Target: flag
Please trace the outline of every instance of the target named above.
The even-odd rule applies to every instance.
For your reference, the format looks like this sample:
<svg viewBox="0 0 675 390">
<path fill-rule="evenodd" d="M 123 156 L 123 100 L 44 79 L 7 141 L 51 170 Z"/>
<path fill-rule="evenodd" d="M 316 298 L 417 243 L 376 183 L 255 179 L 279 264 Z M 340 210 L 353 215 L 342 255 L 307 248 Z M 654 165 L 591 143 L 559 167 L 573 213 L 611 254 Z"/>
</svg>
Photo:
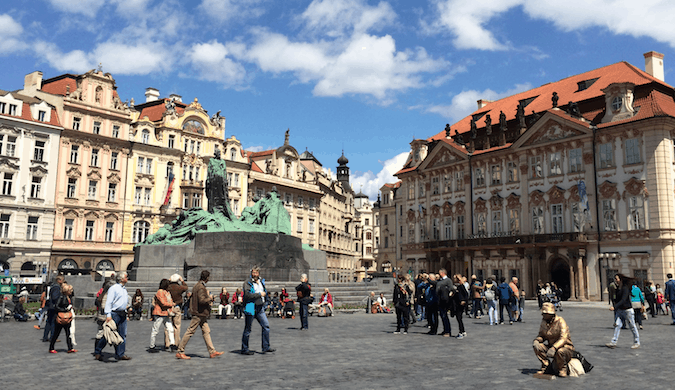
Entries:
<svg viewBox="0 0 675 390">
<path fill-rule="evenodd" d="M 587 196 L 585 183 L 582 179 L 578 184 L 578 192 L 580 199 L 581 207 L 584 213 L 588 213 L 589 211 L 588 198 Z"/>
<path fill-rule="evenodd" d="M 169 182 L 166 195 L 163 203 L 163 207 L 168 205 L 170 201 L 170 197 L 173 189 L 173 186 L 175 179 L 173 172 L 169 172 L 168 182 Z"/>
</svg>

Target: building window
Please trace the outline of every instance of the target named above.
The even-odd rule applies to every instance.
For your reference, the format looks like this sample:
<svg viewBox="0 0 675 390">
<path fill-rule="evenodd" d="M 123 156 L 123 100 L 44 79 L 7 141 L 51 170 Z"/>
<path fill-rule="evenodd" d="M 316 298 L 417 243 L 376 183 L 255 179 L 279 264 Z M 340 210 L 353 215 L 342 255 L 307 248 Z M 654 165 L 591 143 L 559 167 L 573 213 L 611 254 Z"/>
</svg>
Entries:
<svg viewBox="0 0 675 390">
<path fill-rule="evenodd" d="M 135 193 L 134 202 L 136 205 L 140 205 L 142 201 L 142 194 L 143 188 L 141 187 L 136 187 L 135 189 Z"/>
<path fill-rule="evenodd" d="M 420 182 L 419 184 L 418 191 L 418 197 L 421 198 L 425 196 L 425 184 Z"/>
<path fill-rule="evenodd" d="M 314 234 L 315 232 L 315 221 L 313 219 L 309 219 L 309 232 L 310 234 Z"/>
<path fill-rule="evenodd" d="M 399 234 L 402 240 L 403 236 L 403 226 L 400 226 L 399 229 Z"/>
<path fill-rule="evenodd" d="M 196 154 L 198 154 L 199 156 L 201 149 L 201 142 L 198 141 L 196 144 Z"/>
<path fill-rule="evenodd" d="M 147 144 L 149 143 L 149 139 L 150 135 L 149 131 L 146 129 L 147 130 L 143 130 L 142 133 L 141 141 L 143 144 Z"/>
<path fill-rule="evenodd" d="M 149 158 L 146 161 L 146 174 L 152 174 L 152 168 L 153 160 Z"/>
<path fill-rule="evenodd" d="M 0 217 L 0 237 L 3 238 L 9 238 L 10 216 L 10 214 L 1 214 Z"/>
<path fill-rule="evenodd" d="M 10 136 L 8 136 L 7 139 L 6 151 L 5 154 L 10 157 L 14 157 L 15 156 L 16 142 L 16 137 Z"/>
<path fill-rule="evenodd" d="M 415 195 L 414 194 L 414 187 L 412 183 L 410 183 L 408 187 L 408 199 L 414 199 Z"/>
<path fill-rule="evenodd" d="M 116 183 L 109 183 L 108 190 L 107 202 L 115 202 L 116 196 Z"/>
<path fill-rule="evenodd" d="M 485 186 L 485 173 L 483 168 L 476 168 L 475 171 L 475 184 L 478 188 L 479 187 Z"/>
<path fill-rule="evenodd" d="M 301 233 L 302 232 L 303 224 L 303 218 L 297 218 L 297 233 Z"/>
<path fill-rule="evenodd" d="M 626 159 L 626 164 L 636 164 L 641 162 L 639 141 L 636 137 L 632 139 L 628 139 L 625 141 Z"/>
<path fill-rule="evenodd" d="M 5 112 L 6 107 L 6 103 L 2 102 L 0 102 L 0 114 L 4 114 Z"/>
<path fill-rule="evenodd" d="M 543 172 L 542 165 L 541 156 L 533 156 L 531 157 L 530 158 L 530 170 L 531 172 L 530 177 L 534 179 L 541 178 L 543 177 Z"/>
<path fill-rule="evenodd" d="M 111 160 L 110 169 L 113 170 L 117 170 L 118 162 L 118 153 L 116 152 L 112 152 L 111 155 Z"/>
<path fill-rule="evenodd" d="M 465 237 L 465 224 L 464 219 L 466 218 L 462 215 L 458 215 L 460 216 L 457 216 L 457 239 L 464 239 Z"/>
<path fill-rule="evenodd" d="M 385 236 L 384 239 L 384 248 L 388 248 L 389 246 L 389 237 Z"/>
<path fill-rule="evenodd" d="M 265 194 L 263 189 L 259 188 L 257 188 L 256 191 L 256 197 L 259 199 L 265 198 L 264 197 Z M 310 204 L 312 204 L 313 199 L 310 199 Z"/>
<path fill-rule="evenodd" d="M 385 214 L 384 217 L 384 225 L 388 225 L 388 214 Z"/>
<path fill-rule="evenodd" d="M 288 206 L 292 205 L 292 195 L 287 193 L 286 195 L 285 193 L 285 204 Z"/>
<path fill-rule="evenodd" d="M 40 198 L 41 190 L 41 183 L 42 177 L 34 176 L 32 176 L 31 181 L 31 186 L 30 197 L 33 198 Z"/>
<path fill-rule="evenodd" d="M 190 198 L 188 193 L 184 193 L 183 196 L 183 209 L 189 209 L 190 202 L 189 204 L 189 202 Z"/>
<path fill-rule="evenodd" d="M 230 156 L 230 160 L 235 160 L 236 158 L 236 150 L 235 148 L 231 148 L 229 152 Z"/>
<path fill-rule="evenodd" d="M 67 219 L 65 220 L 64 231 L 64 239 L 67 240 L 72 240 L 73 238 L 73 231 L 74 219 Z"/>
<path fill-rule="evenodd" d="M 438 177 L 433 177 L 432 180 L 432 193 L 433 195 L 437 195 L 440 194 L 440 182 L 439 184 L 440 178 Z"/>
<path fill-rule="evenodd" d="M 193 193 L 192 196 L 192 207 L 195 208 L 201 208 L 201 194 L 199 193 Z"/>
<path fill-rule="evenodd" d="M 86 222 L 85 231 L 85 240 L 88 241 L 93 241 L 94 233 L 94 227 L 95 221 L 91 220 L 87 220 Z"/>
<path fill-rule="evenodd" d="M 542 206 L 536 206 L 532 208 L 532 230 L 533 234 L 544 234 L 544 214 Z"/>
<path fill-rule="evenodd" d="M 35 141 L 34 156 L 33 160 L 38 161 L 44 161 L 44 156 L 45 142 L 43 141 Z"/>
<path fill-rule="evenodd" d="M 41 110 L 39 111 L 38 112 L 38 121 L 44 122 L 46 117 L 46 111 Z"/>
<path fill-rule="evenodd" d="M 563 204 L 555 204 L 551 206 L 552 233 L 564 233 L 563 218 Z"/>
<path fill-rule="evenodd" d="M 446 217 L 444 221 L 444 239 L 447 240 L 451 240 L 452 238 L 452 217 Z"/>
<path fill-rule="evenodd" d="M 237 216 L 239 213 L 239 201 L 238 199 L 234 199 L 233 202 L 233 211 Z"/>
<path fill-rule="evenodd" d="M 644 206 L 643 202 L 643 198 L 639 196 L 630 196 L 628 201 L 629 207 L 630 229 L 633 230 L 641 230 L 645 228 Z"/>
<path fill-rule="evenodd" d="M 450 174 L 445 174 L 444 173 L 443 178 L 444 183 L 443 184 L 444 192 L 451 192 L 452 190 L 452 175 Z M 385 204 L 387 204 L 389 199 L 388 194 L 387 195 L 384 199 L 385 199 Z"/>
<path fill-rule="evenodd" d="M 2 196 L 3 195 L 12 195 L 12 191 L 13 173 L 9 173 L 5 172 L 3 176 Z"/>
<path fill-rule="evenodd" d="M 491 168 L 491 184 L 494 185 L 500 185 L 501 183 L 501 165 L 493 165 Z"/>
<path fill-rule="evenodd" d="M 150 223 L 145 221 L 138 221 L 134 223 L 133 230 L 133 239 L 134 243 L 144 242 L 149 234 L 150 228 Z"/>
<path fill-rule="evenodd" d="M 438 218 L 434 218 L 432 221 L 432 234 L 433 240 L 440 240 L 440 222 Z"/>
<path fill-rule="evenodd" d="M 144 198 L 143 196 L 144 201 L 144 205 L 148 206 L 151 205 L 151 197 L 152 189 L 150 188 L 144 188 Z"/>
<path fill-rule="evenodd" d="M 116 125 L 113 126 L 112 137 L 114 138 L 118 138 L 119 136 L 120 126 Z"/>
<path fill-rule="evenodd" d="M 313 198 L 309 198 L 309 208 L 310 210 L 314 210 L 315 208 L 315 199 Z"/>
<path fill-rule="evenodd" d="M 9 107 L 9 115 L 16 116 L 17 114 L 17 105 L 13 104 L 10 104 Z"/>
<path fill-rule="evenodd" d="M 560 175 L 562 174 L 561 159 L 561 152 L 554 152 L 549 154 L 549 173 L 551 176 Z"/>
<path fill-rule="evenodd" d="M 602 207 L 604 227 L 604 231 L 617 231 L 616 216 L 616 211 L 615 202 L 614 198 L 609 200 L 602 200 Z"/>
<path fill-rule="evenodd" d="M 141 157 L 138 157 L 137 162 L 137 173 L 143 173 L 143 169 L 145 164 L 145 158 Z"/>
<path fill-rule="evenodd" d="M 298 207 L 303 207 L 303 198 L 302 196 L 298 196 L 297 201 Z M 234 178 L 237 178 L 238 174 L 234 176 L 236 177 Z"/>
<path fill-rule="evenodd" d="M 90 165 L 94 167 L 98 167 L 99 161 L 99 149 L 92 149 L 92 151 Z"/>
<path fill-rule="evenodd" d="M 477 214 L 476 215 L 476 220 L 477 234 L 480 236 L 485 236 L 487 233 L 486 217 L 485 213 L 479 213 Z"/>
<path fill-rule="evenodd" d="M 193 154 L 195 153 L 195 144 L 196 144 L 195 140 L 191 140 L 190 143 L 190 153 Z"/>
<path fill-rule="evenodd" d="M 173 174 L 173 169 L 174 165 L 173 162 L 168 162 L 167 164 L 166 173 L 166 177 L 168 178 L 172 176 Z"/>
<path fill-rule="evenodd" d="M 73 178 L 69 178 L 68 180 L 66 197 L 71 198 L 75 198 L 76 193 L 76 189 L 77 179 Z"/>
<path fill-rule="evenodd" d="M 240 175 L 239 173 L 235 173 L 234 176 L 234 181 L 233 186 L 237 188 L 241 187 L 240 186 Z M 302 201 L 302 197 L 299 197 L 299 206 L 301 206 L 303 205 Z"/>
<path fill-rule="evenodd" d="M 582 161 L 582 150 L 581 148 L 577 148 L 575 149 L 571 149 L 569 153 L 570 165 L 570 173 L 580 172 L 583 170 Z"/>
<path fill-rule="evenodd" d="M 88 191 L 88 199 L 96 199 L 97 185 L 98 182 L 94 180 L 90 180 L 89 182 Z"/>
<path fill-rule="evenodd" d="M 26 240 L 37 240 L 38 234 L 37 236 L 38 223 L 39 217 L 35 216 L 29 216 L 28 219 L 27 229 Z"/>
<path fill-rule="evenodd" d="M 93 124 L 93 133 L 96 134 L 100 134 L 101 124 L 101 122 L 95 121 Z"/>
<path fill-rule="evenodd" d="M 78 163 L 79 147 L 78 145 L 71 145 L 70 162 L 70 163 L 75 164 L 77 164 Z"/>
<path fill-rule="evenodd" d="M 114 227 L 114 222 L 106 222 L 105 237 L 105 241 L 107 242 L 111 242 L 113 241 Z"/>
<path fill-rule="evenodd" d="M 366 254 L 370 255 L 371 253 L 372 255 L 372 248 L 371 246 L 367 246 L 365 249 Z"/>
<path fill-rule="evenodd" d="M 169 135 L 168 138 L 168 148 L 174 148 L 175 146 L 175 136 L 173 135 Z"/>
<path fill-rule="evenodd" d="M 75 117 L 73 119 L 73 130 L 80 130 L 81 120 L 81 118 Z"/>
<path fill-rule="evenodd" d="M 366 240 L 372 240 L 372 232 L 366 232 Z"/>
<path fill-rule="evenodd" d="M 515 209 L 510 209 L 509 211 L 508 209 L 509 219 L 509 232 L 512 234 L 518 234 L 520 231 L 520 223 L 519 210 Z"/>
<path fill-rule="evenodd" d="M 599 145 L 599 150 L 600 168 L 606 168 L 614 166 L 613 155 L 612 145 L 613 144 L 609 143 Z"/>
<path fill-rule="evenodd" d="M 497 235 L 502 232 L 502 212 L 500 211 L 493 211 L 492 214 L 493 218 L 492 219 L 492 231 L 493 235 Z"/>
<path fill-rule="evenodd" d="M 457 191 L 461 191 L 464 190 L 464 173 L 461 171 L 455 173 L 455 183 L 456 189 Z"/>
</svg>

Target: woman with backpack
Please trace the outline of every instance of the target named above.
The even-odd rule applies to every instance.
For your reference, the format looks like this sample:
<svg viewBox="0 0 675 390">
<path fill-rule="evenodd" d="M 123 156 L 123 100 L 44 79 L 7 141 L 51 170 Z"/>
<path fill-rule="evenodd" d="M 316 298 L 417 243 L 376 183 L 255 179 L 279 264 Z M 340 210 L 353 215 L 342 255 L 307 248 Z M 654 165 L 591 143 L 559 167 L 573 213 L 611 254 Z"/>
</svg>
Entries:
<svg viewBox="0 0 675 390">
<path fill-rule="evenodd" d="M 631 305 L 634 310 L 635 314 L 635 320 L 641 330 L 643 329 L 642 321 L 643 319 L 643 314 L 645 311 L 645 299 L 642 290 L 637 286 L 638 282 L 634 279 L 632 284 L 631 291 Z"/>
<path fill-rule="evenodd" d="M 488 310 L 489 321 L 489 325 L 498 325 L 499 321 L 497 309 L 499 293 L 498 289 L 492 277 L 488 277 L 486 284 L 484 293 Z"/>
</svg>

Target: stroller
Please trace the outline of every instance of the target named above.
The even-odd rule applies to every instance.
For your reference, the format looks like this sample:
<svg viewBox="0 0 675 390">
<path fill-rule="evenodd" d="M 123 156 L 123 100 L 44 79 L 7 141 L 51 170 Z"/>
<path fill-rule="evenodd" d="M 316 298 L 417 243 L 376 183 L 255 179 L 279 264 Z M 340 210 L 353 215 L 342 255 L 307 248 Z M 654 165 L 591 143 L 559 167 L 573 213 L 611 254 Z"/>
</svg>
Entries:
<svg viewBox="0 0 675 390">
<path fill-rule="evenodd" d="M 295 304 L 293 300 L 287 299 L 284 301 L 284 305 L 282 311 L 282 318 L 290 318 L 294 319 L 295 317 Z"/>
</svg>

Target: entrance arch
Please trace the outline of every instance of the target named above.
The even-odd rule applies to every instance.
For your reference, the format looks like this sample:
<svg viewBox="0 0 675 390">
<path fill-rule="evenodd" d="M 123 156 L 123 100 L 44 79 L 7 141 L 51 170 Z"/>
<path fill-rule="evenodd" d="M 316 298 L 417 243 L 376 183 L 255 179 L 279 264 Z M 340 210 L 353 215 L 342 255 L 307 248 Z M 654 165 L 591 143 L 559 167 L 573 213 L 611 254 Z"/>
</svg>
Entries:
<svg viewBox="0 0 675 390">
<path fill-rule="evenodd" d="M 571 295 L 570 272 L 570 265 L 562 258 L 558 257 L 551 262 L 550 269 L 550 280 L 556 284 L 558 288 L 562 289 L 562 299 L 567 300 Z"/>
</svg>

